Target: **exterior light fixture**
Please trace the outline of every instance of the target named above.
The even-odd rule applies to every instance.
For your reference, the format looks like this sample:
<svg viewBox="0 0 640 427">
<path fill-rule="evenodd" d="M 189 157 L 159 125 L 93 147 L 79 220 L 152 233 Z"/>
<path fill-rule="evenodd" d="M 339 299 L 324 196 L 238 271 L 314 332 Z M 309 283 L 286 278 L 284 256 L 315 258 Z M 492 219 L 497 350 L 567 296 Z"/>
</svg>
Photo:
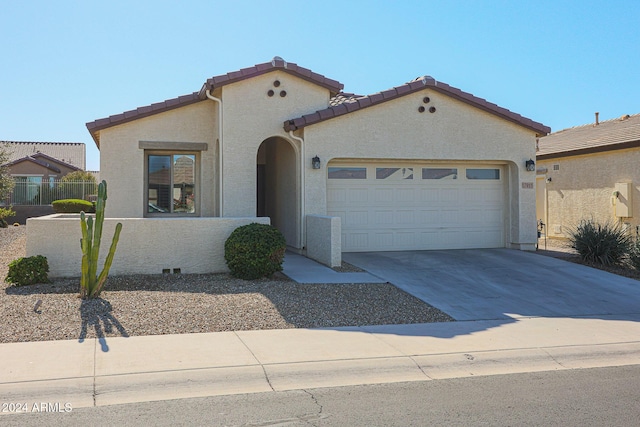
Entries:
<svg viewBox="0 0 640 427">
<path fill-rule="evenodd" d="M 530 159 L 525 162 L 526 170 L 529 171 L 535 171 L 535 161 L 531 159 Z"/>
<path fill-rule="evenodd" d="M 315 169 L 320 169 L 320 165 L 321 163 L 320 159 L 316 154 L 316 156 L 312 158 L 312 168 Z"/>
</svg>

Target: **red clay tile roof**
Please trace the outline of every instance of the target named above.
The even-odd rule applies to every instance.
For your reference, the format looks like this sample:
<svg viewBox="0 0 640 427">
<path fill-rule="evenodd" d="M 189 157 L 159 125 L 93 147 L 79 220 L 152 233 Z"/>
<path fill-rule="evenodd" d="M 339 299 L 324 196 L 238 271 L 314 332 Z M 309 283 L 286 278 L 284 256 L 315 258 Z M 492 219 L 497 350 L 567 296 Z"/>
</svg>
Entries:
<svg viewBox="0 0 640 427">
<path fill-rule="evenodd" d="M 344 86 L 342 83 L 319 74 L 293 63 L 288 63 L 279 57 L 274 57 L 271 62 L 264 63 L 225 74 L 209 78 L 199 93 L 204 100 L 204 94 L 207 89 L 211 90 L 225 85 L 261 75 L 277 70 L 283 71 L 318 85 L 327 89 L 333 94 L 340 92 Z"/>
<path fill-rule="evenodd" d="M 505 109 L 478 97 L 442 82 L 437 81 L 429 76 L 424 76 L 408 83 L 391 89 L 370 95 L 354 98 L 345 93 L 346 99 L 326 109 L 284 122 L 285 131 L 295 130 L 335 117 L 350 113 L 354 111 L 404 96 L 428 88 L 432 89 L 510 121 L 532 130 L 541 135 L 545 135 L 550 132 L 550 128 L 542 124 Z"/>
<path fill-rule="evenodd" d="M 602 121 L 597 124 L 593 123 L 562 130 L 539 139 L 537 155 L 538 160 L 599 152 L 640 146 L 640 114 L 626 115 L 612 120 Z"/>
<path fill-rule="evenodd" d="M 191 94 L 186 95 L 145 106 L 119 114 L 110 116 L 105 118 L 86 123 L 86 126 L 99 149 L 99 137 L 97 132 L 103 129 L 135 120 L 195 103 L 201 101 L 197 91 Z"/>
<path fill-rule="evenodd" d="M 276 70 L 281 70 L 326 88 L 333 94 L 337 93 L 342 90 L 343 86 L 340 82 L 327 78 L 308 69 L 301 67 L 294 63 L 288 63 L 281 58 L 276 57 L 270 62 L 264 63 L 207 79 L 200 91 L 139 108 L 105 118 L 86 123 L 87 127 L 99 149 L 99 131 L 103 129 L 184 106 L 201 101 L 206 100 L 206 89 L 212 90 L 219 87 L 264 74 Z"/>
</svg>

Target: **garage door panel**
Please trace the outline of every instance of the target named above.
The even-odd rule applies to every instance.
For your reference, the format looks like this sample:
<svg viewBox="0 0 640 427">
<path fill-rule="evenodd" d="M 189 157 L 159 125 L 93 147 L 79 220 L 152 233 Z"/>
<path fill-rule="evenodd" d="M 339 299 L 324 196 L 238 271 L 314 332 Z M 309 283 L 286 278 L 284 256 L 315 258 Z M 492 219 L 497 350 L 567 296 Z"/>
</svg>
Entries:
<svg viewBox="0 0 640 427">
<path fill-rule="evenodd" d="M 369 190 L 368 188 L 352 188 L 354 187 L 348 189 L 347 195 L 348 199 L 348 202 L 353 203 L 364 203 L 368 202 L 369 198 L 368 196 Z"/>
<path fill-rule="evenodd" d="M 394 214 L 393 210 L 389 210 L 383 211 L 379 210 L 374 212 L 375 225 L 383 227 L 393 225 L 394 223 Z"/>
<path fill-rule="evenodd" d="M 348 190 L 349 189 L 343 188 L 334 188 L 333 190 L 328 192 L 327 196 L 327 200 L 329 204 L 344 203 L 348 201 L 349 200 L 347 196 Z"/>
<path fill-rule="evenodd" d="M 475 180 L 466 178 L 465 165 L 461 164 L 453 168 L 430 167 L 427 174 L 416 168 L 380 167 L 373 163 L 367 166 L 367 179 L 328 179 L 327 189 L 328 215 L 340 216 L 342 221 L 343 251 L 404 250 L 504 247 L 505 182 L 503 173 L 484 173 L 482 167 L 473 166 Z M 363 167 L 345 166 L 344 171 Z M 483 169 L 491 168 L 494 172 L 497 167 L 489 165 Z M 437 179 L 444 176 L 449 179 Z"/>
<path fill-rule="evenodd" d="M 423 202 L 439 202 L 440 200 L 440 189 L 430 188 L 421 188 L 419 191 L 419 196 L 418 201 Z"/>
<path fill-rule="evenodd" d="M 452 204 L 459 205 L 461 199 L 460 190 L 457 188 L 446 187 L 439 190 L 439 195 L 440 193 L 439 201 L 448 204 Z"/>
<path fill-rule="evenodd" d="M 415 199 L 416 199 L 415 190 L 412 188 L 399 188 L 394 192 L 395 196 L 395 200 L 399 202 L 414 203 Z"/>
<path fill-rule="evenodd" d="M 368 219 L 369 215 L 368 216 L 368 211 L 352 211 L 347 211 L 346 216 L 345 224 L 348 228 L 351 227 L 357 228 L 360 227 L 366 227 L 369 223 Z"/>
</svg>

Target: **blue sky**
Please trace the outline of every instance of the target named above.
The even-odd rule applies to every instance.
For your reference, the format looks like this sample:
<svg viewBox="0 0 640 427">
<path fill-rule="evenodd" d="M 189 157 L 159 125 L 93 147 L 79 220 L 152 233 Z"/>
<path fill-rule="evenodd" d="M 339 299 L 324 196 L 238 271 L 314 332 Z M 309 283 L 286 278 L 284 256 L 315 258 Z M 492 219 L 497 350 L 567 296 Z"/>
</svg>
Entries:
<svg viewBox="0 0 640 427">
<path fill-rule="evenodd" d="M 343 83 L 346 91 L 365 95 L 395 86 L 426 74 L 551 127 L 553 131 L 593 122 L 597 110 L 602 120 L 640 112 L 640 1 L 615 2 L 577 1 L 361 1 L 357 0 L 289 1 L 81 1 L 0 1 L 0 140 L 82 142 L 87 143 L 87 169 L 99 169 L 99 154 L 84 123 L 199 90 L 206 78 L 271 60 L 276 55 Z"/>
</svg>

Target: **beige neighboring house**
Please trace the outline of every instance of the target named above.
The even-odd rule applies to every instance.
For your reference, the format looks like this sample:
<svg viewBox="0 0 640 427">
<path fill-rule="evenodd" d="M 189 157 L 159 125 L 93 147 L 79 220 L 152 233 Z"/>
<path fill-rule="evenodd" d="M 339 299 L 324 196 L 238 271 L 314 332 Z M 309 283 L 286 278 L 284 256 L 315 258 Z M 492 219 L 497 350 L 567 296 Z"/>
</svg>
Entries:
<svg viewBox="0 0 640 427">
<path fill-rule="evenodd" d="M 0 141 L 0 145 L 8 154 L 8 169 L 17 184 L 7 200 L 0 200 L 0 205 L 12 205 L 16 215 L 10 218 L 11 222 L 25 223 L 27 218 L 48 215 L 54 212 L 50 204 L 51 193 L 43 197 L 41 193 L 55 182 L 69 173 L 85 169 L 85 160 L 86 148 L 85 143 L 52 142 L 12 141 Z"/>
<path fill-rule="evenodd" d="M 12 177 L 29 177 L 40 181 L 59 178 L 73 171 L 84 170 L 85 166 L 86 147 L 84 143 L 46 142 L 4 141 L 0 141 L 0 146 L 4 148 L 8 154 L 8 164 Z"/>
<path fill-rule="evenodd" d="M 271 61 L 210 78 L 196 92 L 87 123 L 87 127 L 101 152 L 101 178 L 108 182 L 107 223 L 114 217 L 125 224 L 118 251 L 132 239 L 136 244 L 123 249 L 122 262 L 129 265 L 140 258 L 139 266 L 122 267 L 114 260 L 115 271 L 140 272 L 180 271 L 185 272 L 225 271 L 220 251 L 232 228 L 251 221 L 270 222 L 284 234 L 289 248 L 331 266 L 339 265 L 342 252 L 480 248 L 512 248 L 532 251 L 536 245 L 535 172 L 526 169 L 526 162 L 535 158 L 536 139 L 551 131 L 546 126 L 426 75 L 382 92 L 362 96 L 344 92 L 342 83 L 277 57 Z"/>
<path fill-rule="evenodd" d="M 537 155 L 537 218 L 546 224 L 546 235 L 551 238 L 566 238 L 568 230 L 585 220 L 594 220 L 600 222 L 619 222 L 636 232 L 640 222 L 640 134 L 640 114 L 623 116 L 615 119 L 600 122 L 596 112 L 596 122 L 555 132 L 539 139 Z"/>
</svg>

